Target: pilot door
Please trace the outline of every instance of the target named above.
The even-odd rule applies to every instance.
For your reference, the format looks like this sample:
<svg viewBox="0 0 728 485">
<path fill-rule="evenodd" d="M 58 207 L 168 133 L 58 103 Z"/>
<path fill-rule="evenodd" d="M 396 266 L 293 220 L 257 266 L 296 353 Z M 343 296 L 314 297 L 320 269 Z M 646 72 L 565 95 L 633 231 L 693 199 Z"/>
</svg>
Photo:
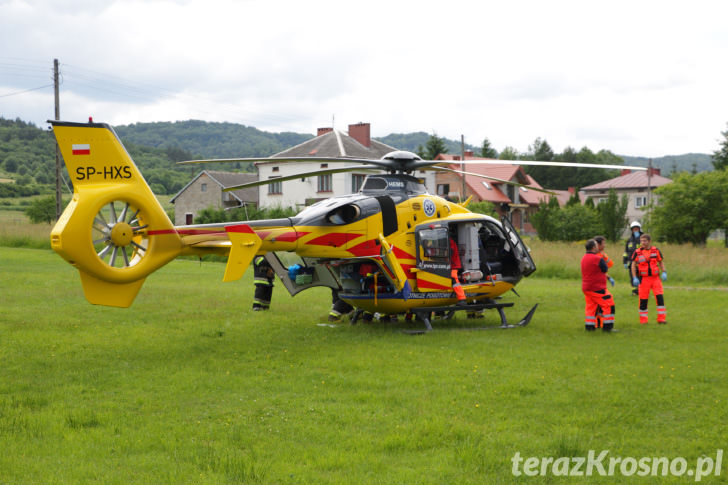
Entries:
<svg viewBox="0 0 728 485">
<path fill-rule="evenodd" d="M 416 227 L 415 237 L 417 250 L 416 268 L 412 269 L 416 275 L 417 287 L 418 291 L 451 291 L 452 286 L 450 276 L 451 269 L 450 260 L 450 240 L 447 224 L 436 225 L 427 224 Z"/>
<path fill-rule="evenodd" d="M 531 274 L 536 270 L 536 266 L 529 253 L 529 251 L 510 222 L 505 216 L 501 220 L 504 230 L 510 243 L 514 256 L 518 264 L 519 271 L 523 276 L 527 276 Z"/>
</svg>

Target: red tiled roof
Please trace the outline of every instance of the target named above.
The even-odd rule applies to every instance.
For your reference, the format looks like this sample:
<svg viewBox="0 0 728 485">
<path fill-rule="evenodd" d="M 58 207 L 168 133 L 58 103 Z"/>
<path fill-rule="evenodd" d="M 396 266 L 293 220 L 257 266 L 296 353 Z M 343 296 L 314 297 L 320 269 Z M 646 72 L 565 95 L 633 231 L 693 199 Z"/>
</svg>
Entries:
<svg viewBox="0 0 728 485">
<path fill-rule="evenodd" d="M 582 188 L 581 191 L 588 191 L 607 190 L 611 188 L 618 189 L 646 188 L 648 184 L 647 171 L 634 171 L 624 175 Z M 653 174 L 650 178 L 650 187 L 655 188 L 666 184 L 673 181 L 660 175 Z"/>
<path fill-rule="evenodd" d="M 468 164 L 468 160 L 483 160 L 496 161 L 496 160 L 479 157 L 465 156 L 465 164 L 464 169 L 460 162 L 460 157 L 448 154 L 441 154 L 436 157 L 437 160 L 450 161 L 455 162 L 449 165 L 450 168 L 515 182 L 542 188 L 535 180 L 524 172 L 521 166 L 505 163 L 487 165 L 480 165 Z M 509 203 L 513 202 L 502 190 L 503 183 L 472 175 L 465 175 L 466 183 L 471 190 L 482 200 L 494 203 Z M 522 202 L 532 205 L 539 205 L 539 195 L 549 196 L 540 192 L 519 189 Z"/>
</svg>

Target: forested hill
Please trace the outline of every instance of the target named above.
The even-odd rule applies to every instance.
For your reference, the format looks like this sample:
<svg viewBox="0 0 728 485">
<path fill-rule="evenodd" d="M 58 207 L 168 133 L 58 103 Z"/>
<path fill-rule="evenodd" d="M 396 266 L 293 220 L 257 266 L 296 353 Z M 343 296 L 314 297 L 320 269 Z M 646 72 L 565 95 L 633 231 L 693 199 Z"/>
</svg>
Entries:
<svg viewBox="0 0 728 485">
<path fill-rule="evenodd" d="M 287 132 L 281 133 L 270 133 L 240 124 L 197 121 L 190 121 L 139 123 L 128 125 L 115 126 L 114 129 L 123 141 L 156 148 L 178 148 L 191 153 L 196 157 L 211 158 L 262 157 L 269 156 L 301 143 L 313 137 L 312 135 Z"/>
<path fill-rule="evenodd" d="M 285 133 L 270 133 L 239 124 L 196 121 L 139 123 L 114 127 L 134 160 L 156 193 L 174 194 L 205 166 L 179 166 L 174 162 L 196 158 L 266 157 L 311 139 L 313 134 Z M 0 117 L 0 198 L 38 194 L 53 190 L 55 157 L 53 138 L 47 127 L 39 127 L 18 119 L 10 120 Z M 705 153 L 653 158 L 653 166 L 662 168 L 662 174 L 668 176 L 675 171 L 698 172 L 712 170 L 711 157 Z M 417 151 L 426 145 L 431 135 L 423 131 L 405 134 L 392 134 L 376 139 L 398 149 Z M 448 153 L 459 154 L 461 150 L 459 141 L 442 139 Z M 647 166 L 648 159 L 621 155 L 626 164 Z M 235 170 L 254 170 L 249 164 L 232 164 L 224 169 Z M 466 145 L 467 149 L 479 154 L 480 148 Z"/>
<path fill-rule="evenodd" d="M 679 155 L 670 155 L 652 159 L 652 166 L 661 169 L 661 174 L 668 177 L 675 172 L 680 172 L 684 171 L 694 173 L 713 170 L 712 159 L 711 155 L 694 153 Z M 626 165 L 634 165 L 647 167 L 650 159 L 643 157 L 636 157 L 621 155 L 624 160 Z"/>
</svg>

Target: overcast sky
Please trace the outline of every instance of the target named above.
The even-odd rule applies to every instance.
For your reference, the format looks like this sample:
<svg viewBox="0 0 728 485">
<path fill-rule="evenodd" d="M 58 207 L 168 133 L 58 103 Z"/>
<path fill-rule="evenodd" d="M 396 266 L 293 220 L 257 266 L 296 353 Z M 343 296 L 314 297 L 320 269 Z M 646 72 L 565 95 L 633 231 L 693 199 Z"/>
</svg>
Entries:
<svg viewBox="0 0 728 485">
<path fill-rule="evenodd" d="M 611 150 L 618 154 L 651 157 L 692 152 L 713 153 L 728 125 L 728 1 L 510 1 L 470 0 L 429 1 L 173 0 L 154 1 L 92 0 L 0 0 L 0 116 L 46 126 L 45 120 L 53 117 L 52 63 L 58 57 L 61 68 L 61 119 L 71 121 L 93 120 L 112 124 L 195 119 L 241 123 L 271 132 L 290 131 L 315 134 L 316 128 L 331 126 L 345 130 L 350 123 L 370 122 L 373 136 L 422 131 L 480 146 L 485 136 L 498 151 L 509 145 L 522 153 L 540 136 L 558 153 L 567 147 Z"/>
</svg>

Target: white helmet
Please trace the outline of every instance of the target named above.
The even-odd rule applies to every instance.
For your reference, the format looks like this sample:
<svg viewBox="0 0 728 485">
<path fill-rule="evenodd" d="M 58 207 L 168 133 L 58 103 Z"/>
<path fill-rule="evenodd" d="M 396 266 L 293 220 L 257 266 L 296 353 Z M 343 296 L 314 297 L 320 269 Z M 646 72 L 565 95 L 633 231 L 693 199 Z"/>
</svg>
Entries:
<svg viewBox="0 0 728 485">
<path fill-rule="evenodd" d="M 637 221 L 633 221 L 629 226 L 630 228 L 637 227 L 641 229 L 641 224 Z"/>
</svg>

